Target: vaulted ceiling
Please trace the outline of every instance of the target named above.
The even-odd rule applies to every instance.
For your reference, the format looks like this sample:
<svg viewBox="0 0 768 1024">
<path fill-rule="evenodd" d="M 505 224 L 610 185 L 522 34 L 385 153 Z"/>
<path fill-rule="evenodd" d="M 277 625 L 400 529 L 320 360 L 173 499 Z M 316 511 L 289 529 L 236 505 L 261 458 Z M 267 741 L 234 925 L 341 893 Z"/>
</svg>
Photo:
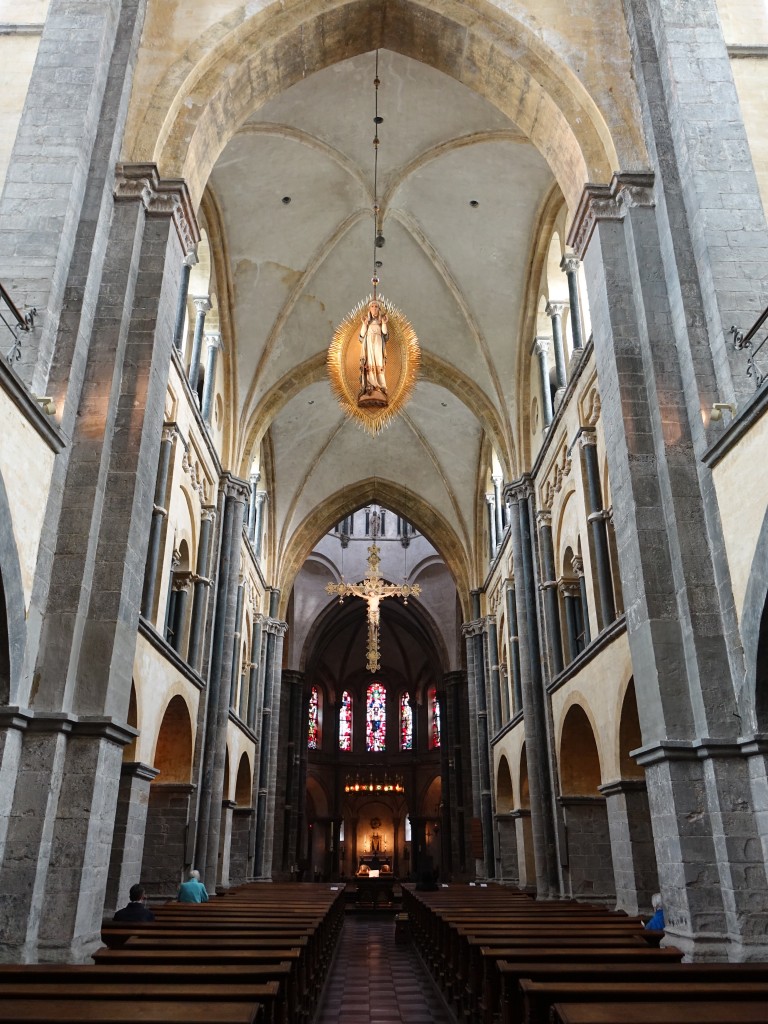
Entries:
<svg viewBox="0 0 768 1024">
<path fill-rule="evenodd" d="M 221 154 L 209 182 L 221 218 L 232 297 L 231 393 L 240 442 L 240 469 L 245 468 L 263 438 L 271 454 L 271 511 L 275 552 L 285 551 L 300 530 L 310 546 L 338 515 L 346 494 L 357 495 L 362 481 L 377 480 L 396 508 L 398 490 L 413 496 L 411 517 L 439 546 L 450 533 L 455 553 L 461 551 L 468 577 L 476 577 L 480 466 L 490 442 L 510 474 L 515 451 L 516 379 L 521 321 L 535 225 L 554 180 L 545 160 L 505 115 L 457 81 L 415 60 L 384 50 L 379 55 L 381 137 L 378 190 L 384 218 L 380 292 L 407 314 L 424 350 L 422 372 L 413 397 L 400 418 L 375 438 L 345 418 L 332 394 L 325 373 L 325 354 L 339 320 L 370 292 L 373 251 L 373 133 L 375 53 L 365 54 L 319 71 L 269 101 L 240 128 Z M 418 521 L 421 506 L 434 508 L 441 527 Z"/>
</svg>

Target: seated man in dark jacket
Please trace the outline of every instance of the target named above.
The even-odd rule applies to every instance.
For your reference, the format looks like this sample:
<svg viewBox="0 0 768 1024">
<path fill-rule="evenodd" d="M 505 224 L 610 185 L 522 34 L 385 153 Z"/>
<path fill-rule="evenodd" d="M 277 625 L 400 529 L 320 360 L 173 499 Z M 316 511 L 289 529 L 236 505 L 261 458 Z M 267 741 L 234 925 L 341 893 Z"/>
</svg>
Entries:
<svg viewBox="0 0 768 1024">
<path fill-rule="evenodd" d="M 155 917 L 153 913 L 145 904 L 145 892 L 144 887 L 137 883 L 132 886 L 129 892 L 130 901 L 127 906 L 117 911 L 112 919 L 116 922 L 125 922 L 154 921 Z"/>
</svg>

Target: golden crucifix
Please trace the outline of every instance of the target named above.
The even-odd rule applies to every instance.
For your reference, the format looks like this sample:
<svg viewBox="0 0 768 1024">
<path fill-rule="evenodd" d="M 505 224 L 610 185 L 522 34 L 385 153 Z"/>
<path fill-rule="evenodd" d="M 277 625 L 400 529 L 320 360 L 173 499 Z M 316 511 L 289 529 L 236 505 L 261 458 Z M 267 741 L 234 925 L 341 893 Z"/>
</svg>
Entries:
<svg viewBox="0 0 768 1024">
<path fill-rule="evenodd" d="M 364 579 L 356 584 L 343 583 L 338 584 L 328 583 L 325 590 L 330 594 L 339 594 L 339 604 L 348 596 L 360 597 L 368 603 L 368 624 L 367 669 L 373 673 L 380 669 L 379 651 L 379 625 L 380 617 L 379 608 L 381 599 L 389 597 L 403 597 L 405 605 L 409 596 L 419 596 L 421 592 L 420 585 L 407 585 L 399 586 L 384 583 L 379 568 L 381 559 L 378 546 L 374 542 L 368 549 L 368 571 Z"/>
</svg>

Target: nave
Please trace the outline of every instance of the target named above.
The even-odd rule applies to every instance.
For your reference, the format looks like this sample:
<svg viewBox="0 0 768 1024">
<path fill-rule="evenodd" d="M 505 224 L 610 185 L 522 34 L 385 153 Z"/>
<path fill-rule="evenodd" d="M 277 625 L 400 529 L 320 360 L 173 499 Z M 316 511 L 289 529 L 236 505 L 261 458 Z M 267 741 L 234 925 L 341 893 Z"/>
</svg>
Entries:
<svg viewBox="0 0 768 1024">
<path fill-rule="evenodd" d="M 389 914 L 367 917 L 347 917 L 343 926 L 335 960 L 328 979 L 316 1024 L 393 1024 L 398 1021 L 407 1024 L 453 1024 L 453 1020 L 411 944 L 396 944 L 394 924 Z"/>
</svg>

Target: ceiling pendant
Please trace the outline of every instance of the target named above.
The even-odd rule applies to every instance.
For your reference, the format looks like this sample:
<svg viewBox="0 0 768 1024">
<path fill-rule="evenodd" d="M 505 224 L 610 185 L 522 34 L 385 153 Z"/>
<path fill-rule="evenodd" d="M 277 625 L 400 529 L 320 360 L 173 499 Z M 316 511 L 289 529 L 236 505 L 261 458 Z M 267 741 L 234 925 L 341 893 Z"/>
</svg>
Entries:
<svg viewBox="0 0 768 1024">
<path fill-rule="evenodd" d="M 386 298 L 378 294 L 382 262 L 376 254 L 385 245 L 378 195 L 378 178 L 379 126 L 384 122 L 378 111 L 378 50 L 376 56 L 374 136 L 374 230 L 372 292 L 347 314 L 337 328 L 327 354 L 328 371 L 332 390 L 346 414 L 360 423 L 367 432 L 375 436 L 398 414 L 411 395 L 417 378 L 420 361 L 420 350 L 417 336 L 406 316 Z"/>
</svg>

